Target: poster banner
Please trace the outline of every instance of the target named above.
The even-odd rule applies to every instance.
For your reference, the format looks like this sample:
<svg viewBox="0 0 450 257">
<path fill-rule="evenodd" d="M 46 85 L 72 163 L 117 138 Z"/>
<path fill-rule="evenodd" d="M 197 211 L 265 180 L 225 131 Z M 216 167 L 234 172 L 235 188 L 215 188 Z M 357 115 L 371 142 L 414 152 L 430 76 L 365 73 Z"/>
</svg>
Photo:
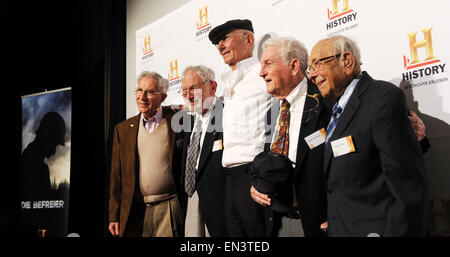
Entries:
<svg viewBox="0 0 450 257">
<path fill-rule="evenodd" d="M 65 88 L 59 90 L 51 91 L 22 97 L 22 148 L 20 182 L 20 206 L 19 233 L 24 236 L 53 237 L 66 236 L 68 228 L 68 208 L 70 185 L 71 124 L 71 88 Z"/>
</svg>

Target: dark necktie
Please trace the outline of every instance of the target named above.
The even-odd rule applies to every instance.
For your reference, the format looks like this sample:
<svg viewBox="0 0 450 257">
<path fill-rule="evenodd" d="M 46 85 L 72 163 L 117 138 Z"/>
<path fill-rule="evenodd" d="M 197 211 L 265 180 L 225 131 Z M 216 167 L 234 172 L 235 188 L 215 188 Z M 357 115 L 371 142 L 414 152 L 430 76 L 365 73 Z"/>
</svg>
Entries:
<svg viewBox="0 0 450 257">
<path fill-rule="evenodd" d="M 339 114 L 342 112 L 342 108 L 338 105 L 335 105 L 333 108 L 333 113 L 331 119 L 331 121 L 328 127 L 326 132 L 326 136 L 325 147 L 327 147 L 328 143 L 329 140 L 334 130 L 341 115 Z"/>
<path fill-rule="evenodd" d="M 290 114 L 289 109 L 290 105 L 288 101 L 284 99 L 281 105 L 280 116 L 280 117 L 278 125 L 279 130 L 278 135 L 278 137 L 276 141 L 272 143 L 271 151 L 276 154 L 287 156 L 288 156 L 289 144 L 289 126 Z"/>
<path fill-rule="evenodd" d="M 200 148 L 200 142 L 202 127 L 201 120 L 197 119 L 195 127 L 192 133 L 193 133 L 192 138 L 188 147 L 187 152 L 186 164 L 185 175 L 185 191 L 190 198 L 195 190 L 196 176 L 196 166 Z"/>
</svg>

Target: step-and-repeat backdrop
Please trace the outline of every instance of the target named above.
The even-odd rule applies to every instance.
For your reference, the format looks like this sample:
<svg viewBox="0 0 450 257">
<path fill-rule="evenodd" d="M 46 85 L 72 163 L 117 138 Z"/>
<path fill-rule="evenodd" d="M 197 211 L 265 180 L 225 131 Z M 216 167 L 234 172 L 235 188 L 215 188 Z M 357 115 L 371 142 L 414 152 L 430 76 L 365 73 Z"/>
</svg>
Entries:
<svg viewBox="0 0 450 257">
<path fill-rule="evenodd" d="M 223 94 L 219 75 L 230 69 L 223 62 L 215 47 L 208 39 L 208 34 L 214 27 L 231 19 L 250 19 L 253 23 L 257 43 L 254 51 L 254 55 L 260 55 L 260 41 L 268 36 L 291 36 L 297 38 L 310 50 L 319 39 L 338 34 L 342 34 L 353 38 L 361 48 L 363 67 L 373 78 L 390 81 L 404 90 L 409 107 L 421 117 L 427 128 L 426 132 L 432 146 L 425 156 L 430 183 L 432 200 L 430 206 L 433 228 L 435 233 L 449 233 L 450 215 L 450 85 L 449 77 L 450 49 L 449 20 L 450 0 L 380 0 L 376 1 L 344 0 L 301 1 L 297 0 L 207 0 L 192 0 L 187 4 L 156 21 L 136 31 L 136 76 L 143 70 L 154 70 L 169 79 L 170 85 L 167 98 L 163 105 L 176 105 L 183 104 L 183 98 L 177 93 L 181 86 L 181 74 L 186 66 L 202 64 L 214 69 L 219 84 L 217 92 L 218 97 Z M 128 85 L 127 92 L 132 94 L 136 85 Z"/>
</svg>

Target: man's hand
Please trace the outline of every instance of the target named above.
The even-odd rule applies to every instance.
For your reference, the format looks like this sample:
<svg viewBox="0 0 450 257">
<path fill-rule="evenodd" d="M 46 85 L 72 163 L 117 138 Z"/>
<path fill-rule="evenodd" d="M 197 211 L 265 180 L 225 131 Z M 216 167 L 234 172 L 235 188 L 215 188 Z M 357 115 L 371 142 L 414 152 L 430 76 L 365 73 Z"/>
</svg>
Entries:
<svg viewBox="0 0 450 257">
<path fill-rule="evenodd" d="M 424 124 L 421 119 L 417 116 L 415 112 L 411 111 L 410 112 L 411 116 L 408 116 L 410 120 L 414 131 L 417 137 L 418 141 L 421 141 L 425 136 L 425 131 L 426 129 Z"/>
<path fill-rule="evenodd" d="M 322 229 L 328 229 L 328 222 L 327 221 L 325 222 L 320 225 L 321 230 Z"/>
<path fill-rule="evenodd" d="M 119 236 L 119 222 L 111 222 L 108 227 L 110 232 L 113 236 Z"/>
<path fill-rule="evenodd" d="M 271 204 L 271 200 L 267 194 L 263 194 L 259 192 L 252 186 L 251 187 L 250 191 L 252 199 L 259 204 L 265 206 L 270 206 Z"/>
</svg>

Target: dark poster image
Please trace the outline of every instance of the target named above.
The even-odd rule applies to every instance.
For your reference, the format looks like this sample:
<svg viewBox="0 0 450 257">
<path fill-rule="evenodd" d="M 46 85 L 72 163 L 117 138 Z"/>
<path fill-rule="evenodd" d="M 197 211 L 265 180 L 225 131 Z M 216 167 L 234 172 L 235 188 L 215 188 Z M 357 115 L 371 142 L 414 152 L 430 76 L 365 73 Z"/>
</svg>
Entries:
<svg viewBox="0 0 450 257">
<path fill-rule="evenodd" d="M 53 237 L 66 236 L 67 232 L 68 206 L 70 183 L 71 118 L 71 92 L 70 88 L 22 97 L 22 150 L 20 184 L 20 233 L 24 236 L 38 236 Z"/>
</svg>

